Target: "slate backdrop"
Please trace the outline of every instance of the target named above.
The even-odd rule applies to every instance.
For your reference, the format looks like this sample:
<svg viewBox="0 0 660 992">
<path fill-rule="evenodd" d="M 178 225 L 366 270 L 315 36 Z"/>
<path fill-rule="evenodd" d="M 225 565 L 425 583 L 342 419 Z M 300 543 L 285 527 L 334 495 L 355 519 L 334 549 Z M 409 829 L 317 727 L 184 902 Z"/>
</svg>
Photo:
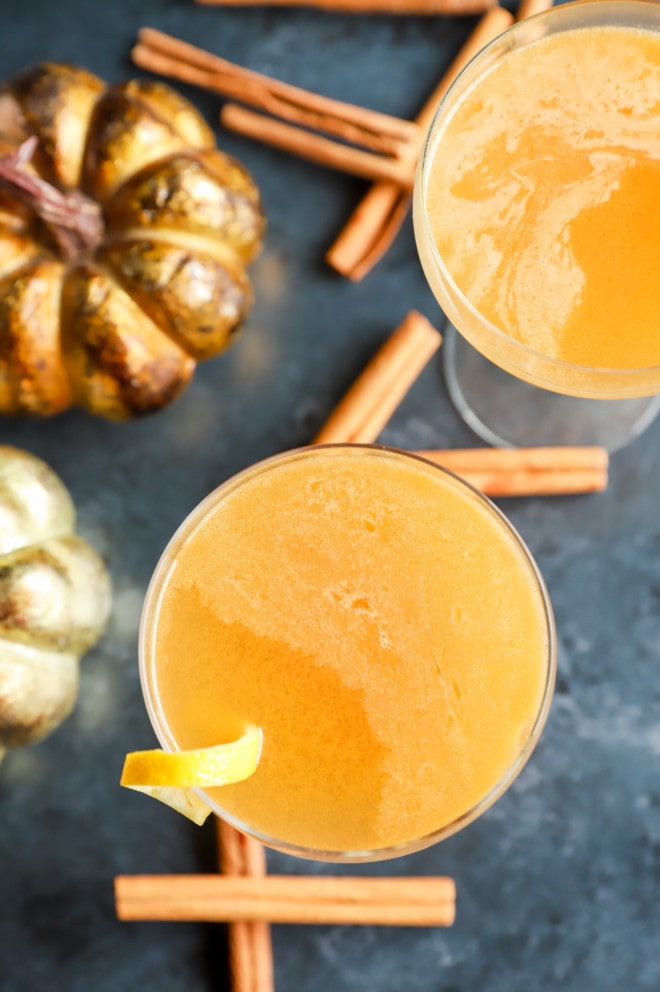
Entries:
<svg viewBox="0 0 660 992">
<path fill-rule="evenodd" d="M 124 751 L 154 744 L 137 684 L 136 643 L 140 606 L 153 566 L 173 530 L 200 498 L 235 471 L 276 451 L 306 443 L 374 351 L 410 308 L 416 307 L 440 325 L 442 318 L 421 275 L 409 222 L 382 263 L 359 285 L 340 279 L 323 263 L 323 255 L 366 187 L 363 183 L 225 134 L 220 141 L 250 168 L 261 188 L 269 223 L 264 253 L 253 271 L 257 301 L 244 335 L 227 355 L 201 366 L 187 393 L 168 410 L 137 423 L 113 424 L 70 411 L 46 423 L 0 418 L 0 442 L 24 447 L 46 459 L 70 487 L 78 508 L 79 531 L 103 553 L 114 580 L 114 608 L 106 636 L 83 662 L 80 701 L 72 718 L 44 744 L 9 755 L 0 767 L 0 989 L 4 992 L 120 992 L 215 992 L 229 988 L 223 926 L 116 922 L 112 885 L 115 874 L 214 871 L 214 831 L 194 828 L 171 811 L 117 787 Z M 458 918 L 451 930 L 300 927 L 274 928 L 277 992 L 655 992 L 660 986 L 658 859 L 660 832 L 658 697 L 660 630 L 659 422 L 612 460 L 611 486 L 602 496 L 501 500 L 540 563 L 553 599 L 562 650 L 557 690 L 547 728 L 535 755 L 509 793 L 477 823 L 432 850 L 362 871 L 370 873 L 452 874 L 458 883 Z M 412 118 L 472 27 L 471 19 L 355 16 L 283 9 L 227 9 L 197 6 L 190 0 L 22 0 L 0 0 L 0 69 L 3 77 L 41 59 L 77 62 L 113 82 L 136 74 L 128 55 L 139 26 L 149 24 L 305 88 Z M 407 448 L 478 445 L 450 407 L 438 360 L 427 367 L 380 440 Z M 338 871 L 271 853 L 270 871 L 309 873 Z M 214 124 L 220 100 L 182 87 Z"/>
</svg>

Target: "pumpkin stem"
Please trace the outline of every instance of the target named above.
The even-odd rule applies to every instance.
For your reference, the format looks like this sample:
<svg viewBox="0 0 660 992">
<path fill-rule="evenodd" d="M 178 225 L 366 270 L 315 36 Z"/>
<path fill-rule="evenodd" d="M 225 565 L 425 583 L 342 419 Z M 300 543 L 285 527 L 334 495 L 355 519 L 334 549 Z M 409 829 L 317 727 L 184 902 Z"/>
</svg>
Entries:
<svg viewBox="0 0 660 992">
<path fill-rule="evenodd" d="M 82 251 L 95 248 L 102 241 L 104 225 L 100 205 L 78 191 L 65 193 L 26 168 L 34 153 L 38 143 L 37 136 L 31 136 L 20 145 L 17 150 L 0 157 L 0 186 L 7 190 L 13 198 L 27 205 L 47 227 L 54 237 L 60 250 L 65 258 L 73 258 Z"/>
</svg>

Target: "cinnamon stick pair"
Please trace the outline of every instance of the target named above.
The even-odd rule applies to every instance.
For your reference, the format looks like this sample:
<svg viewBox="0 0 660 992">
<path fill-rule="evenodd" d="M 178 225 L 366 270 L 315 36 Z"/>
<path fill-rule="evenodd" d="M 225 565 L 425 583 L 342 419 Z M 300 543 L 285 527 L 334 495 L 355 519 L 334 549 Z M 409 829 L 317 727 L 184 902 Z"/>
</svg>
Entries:
<svg viewBox="0 0 660 992">
<path fill-rule="evenodd" d="M 226 128 L 329 167 L 366 178 L 387 180 L 411 188 L 413 179 L 405 154 L 408 148 L 419 143 L 418 127 L 415 123 L 308 91 L 243 67 L 155 29 L 143 26 L 131 54 L 134 62 L 142 68 L 183 81 L 240 102 L 224 104 L 219 118 Z M 341 140 L 332 140 L 314 131 L 323 132 Z M 259 112 L 247 108 L 244 104 L 258 108 Z"/>
</svg>

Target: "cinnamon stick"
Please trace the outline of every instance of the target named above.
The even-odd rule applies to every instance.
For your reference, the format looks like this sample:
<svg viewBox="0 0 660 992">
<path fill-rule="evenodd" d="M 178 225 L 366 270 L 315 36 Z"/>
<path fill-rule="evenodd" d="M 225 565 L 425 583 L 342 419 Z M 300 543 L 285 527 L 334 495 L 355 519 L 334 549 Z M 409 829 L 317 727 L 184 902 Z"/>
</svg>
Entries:
<svg viewBox="0 0 660 992">
<path fill-rule="evenodd" d="M 233 992 L 274 992 L 274 978 L 272 946 L 269 922 L 262 920 L 241 920 L 229 924 L 228 935 L 229 960 Z M 227 877 L 249 877 L 260 879 L 267 875 L 266 854 L 263 845 L 255 839 L 240 832 L 219 818 L 215 818 L 221 872 Z"/>
<path fill-rule="evenodd" d="M 384 14 L 435 15 L 439 14 L 456 15 L 468 15 L 482 12 L 493 4 L 496 0 L 196 0 L 198 4 L 225 6 L 264 6 L 307 7 L 329 11 L 360 14 Z"/>
<path fill-rule="evenodd" d="M 171 77 L 265 111 L 272 115 L 299 125 L 333 134 L 348 142 L 389 155 L 398 156 L 412 140 L 418 140 L 418 128 L 414 123 L 303 89 L 246 68 L 175 37 L 149 27 L 142 27 L 138 33 L 138 40 L 131 53 L 134 62 L 140 67 L 159 74 Z"/>
<path fill-rule="evenodd" d="M 603 491 L 607 487 L 609 457 L 606 449 L 598 446 L 566 446 L 534 448 L 508 449 L 485 448 L 417 451 L 418 454 L 457 474 L 489 496 L 501 497 L 574 494 Z"/>
<path fill-rule="evenodd" d="M 328 264 L 341 274 L 354 281 L 360 281 L 382 257 L 391 245 L 407 215 L 410 204 L 410 195 L 394 183 L 380 183 L 370 188 L 325 256 Z M 457 75 L 477 52 L 513 23 L 513 14 L 499 6 L 493 6 L 480 20 L 414 120 L 421 134 L 419 142 L 410 146 L 408 153 L 408 166 L 413 176 L 424 136 L 430 127 L 440 101 Z"/>
<path fill-rule="evenodd" d="M 220 111 L 220 121 L 225 128 L 330 168 L 337 169 L 366 179 L 381 179 L 393 182 L 403 188 L 412 188 L 414 178 L 406 162 L 400 158 L 377 155 L 346 145 L 342 145 L 307 131 L 232 103 L 227 103 Z"/>
<path fill-rule="evenodd" d="M 147 876 L 118 876 L 115 880 L 116 909 L 119 920 L 201 921 L 205 922 L 240 921 L 267 921 L 271 923 L 380 925 L 393 926 L 451 926 L 455 917 L 455 885 L 451 877 L 416 877 L 295 876 L 269 875 L 260 878 L 211 875 Z"/>
<path fill-rule="evenodd" d="M 516 13 L 516 20 L 520 21 L 549 9 L 553 6 L 553 0 L 521 0 Z"/>
<path fill-rule="evenodd" d="M 316 436 L 313 443 L 373 443 L 415 380 L 442 342 L 441 336 L 425 317 L 416 311 L 411 311 L 378 351 L 335 409 Z"/>
</svg>

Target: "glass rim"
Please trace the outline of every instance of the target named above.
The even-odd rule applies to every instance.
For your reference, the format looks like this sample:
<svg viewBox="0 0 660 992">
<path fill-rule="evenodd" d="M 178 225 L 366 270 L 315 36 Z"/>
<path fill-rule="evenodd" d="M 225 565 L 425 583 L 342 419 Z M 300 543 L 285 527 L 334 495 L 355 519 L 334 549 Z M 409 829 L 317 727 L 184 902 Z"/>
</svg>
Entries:
<svg viewBox="0 0 660 992">
<path fill-rule="evenodd" d="M 484 327 L 493 339 L 505 343 L 508 348 L 539 367 L 590 377 L 597 376 L 600 381 L 627 382 L 630 392 L 624 387 L 611 394 L 612 399 L 654 394 L 634 392 L 635 381 L 646 380 L 660 378 L 660 364 L 630 369 L 620 369 L 584 365 L 550 357 L 513 337 L 482 314 L 456 284 L 436 246 L 426 208 L 429 175 L 439 134 L 445 123 L 444 117 L 453 110 L 452 103 L 457 96 L 462 97 L 464 88 L 474 83 L 499 59 L 511 51 L 526 47 L 544 37 L 564 31 L 616 24 L 620 26 L 660 32 L 660 6 L 648 0 L 573 0 L 514 23 L 475 54 L 457 75 L 440 101 L 424 140 L 416 173 L 415 191 L 421 207 L 414 215 L 416 239 L 423 240 L 443 281 L 450 287 L 450 293 L 471 316 Z M 601 393 L 595 389 L 573 395 L 600 397 Z M 552 383 L 543 381 L 544 388 L 565 392 Z M 469 337 L 470 343 L 481 352 L 481 347 Z M 542 374 L 534 377 L 541 384 Z"/>
<path fill-rule="evenodd" d="M 483 493 L 457 474 L 418 454 L 391 446 L 375 444 L 335 443 L 299 447 L 268 456 L 237 472 L 216 487 L 190 511 L 176 530 L 161 553 L 146 591 L 140 621 L 138 643 L 139 678 L 144 701 L 151 725 L 161 746 L 168 751 L 181 751 L 169 726 L 157 692 L 154 637 L 163 596 L 175 563 L 176 553 L 204 522 L 217 503 L 254 477 L 284 462 L 312 457 L 322 451 L 334 451 L 419 462 L 434 474 L 448 478 L 456 488 L 464 490 L 467 496 L 477 501 L 508 534 L 529 568 L 542 607 L 547 641 L 547 655 L 545 661 L 545 679 L 536 716 L 514 760 L 491 789 L 458 818 L 426 835 L 391 846 L 365 851 L 318 850 L 274 838 L 252 827 L 224 809 L 202 789 L 193 790 L 219 817 L 240 831 L 281 852 L 314 861 L 348 863 L 388 860 L 427 848 L 459 831 L 485 812 L 508 788 L 522 770 L 535 748 L 547 719 L 553 695 L 557 668 L 557 642 L 553 611 L 548 591 L 538 565 L 524 540 L 503 512 Z"/>
</svg>

